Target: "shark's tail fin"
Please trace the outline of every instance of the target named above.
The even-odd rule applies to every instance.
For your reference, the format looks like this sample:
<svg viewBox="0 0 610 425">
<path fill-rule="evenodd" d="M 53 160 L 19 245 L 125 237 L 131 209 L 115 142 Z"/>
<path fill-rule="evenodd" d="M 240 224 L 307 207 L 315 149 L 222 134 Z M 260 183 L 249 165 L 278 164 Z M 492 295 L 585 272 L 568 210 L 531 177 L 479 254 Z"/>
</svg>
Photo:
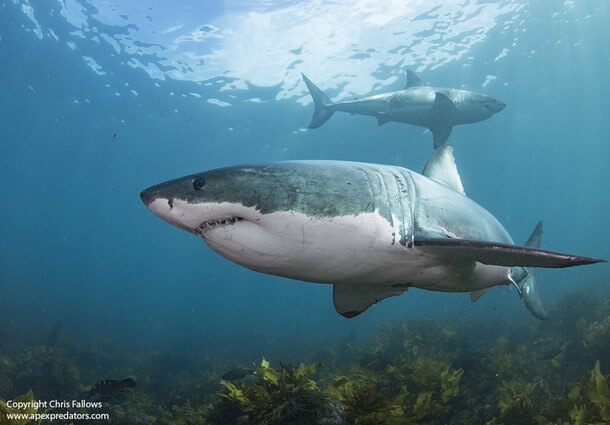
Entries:
<svg viewBox="0 0 610 425">
<path fill-rule="evenodd" d="M 510 278 L 517 288 L 520 297 L 526 306 L 535 317 L 543 320 L 548 318 L 538 291 L 535 275 L 535 269 L 532 267 L 512 267 L 510 274 Z M 524 245 L 528 247 L 539 248 L 543 231 L 543 224 L 541 220 L 537 225 L 527 241 Z"/>
<path fill-rule="evenodd" d="M 324 124 L 333 114 L 334 110 L 329 107 L 334 104 L 322 90 L 321 90 L 302 73 L 302 77 L 308 88 L 314 102 L 315 108 L 311 122 L 308 127 L 311 129 L 317 128 Z"/>
</svg>

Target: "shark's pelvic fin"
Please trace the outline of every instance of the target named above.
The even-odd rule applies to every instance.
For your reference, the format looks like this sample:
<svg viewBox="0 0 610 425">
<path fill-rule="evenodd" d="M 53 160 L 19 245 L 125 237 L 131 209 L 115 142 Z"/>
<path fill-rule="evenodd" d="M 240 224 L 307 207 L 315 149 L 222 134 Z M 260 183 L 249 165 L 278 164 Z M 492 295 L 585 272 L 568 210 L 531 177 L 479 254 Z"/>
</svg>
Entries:
<svg viewBox="0 0 610 425">
<path fill-rule="evenodd" d="M 471 291 L 470 293 L 470 297 L 473 304 L 474 303 L 486 292 L 486 289 L 482 289 L 482 290 L 475 291 Z"/>
<path fill-rule="evenodd" d="M 596 263 L 606 261 L 604 260 L 543 250 L 536 248 L 493 242 L 452 238 L 422 239 L 416 238 L 413 245 L 423 250 L 444 256 L 448 259 L 457 262 L 466 262 L 473 261 L 485 264 L 509 267 L 530 267 L 563 268 Z"/>
<path fill-rule="evenodd" d="M 311 122 L 308 127 L 311 129 L 317 128 L 324 124 L 334 113 L 334 111 L 331 107 L 333 103 L 324 92 L 320 89 L 303 74 L 301 75 L 308 88 L 312 97 L 315 107 Z"/>
<path fill-rule="evenodd" d="M 383 114 L 379 114 L 376 116 L 378 123 L 378 125 L 381 126 L 385 124 L 390 121 L 392 120 L 386 116 L 388 115 Z"/>
<path fill-rule="evenodd" d="M 347 318 L 352 318 L 362 313 L 372 305 L 388 297 L 400 295 L 406 291 L 407 287 L 395 287 L 379 285 L 359 284 L 335 284 L 333 287 L 333 300 L 336 311 L 343 316 Z"/>
<path fill-rule="evenodd" d="M 416 73 L 410 70 L 407 70 L 407 82 L 405 88 L 406 89 L 417 86 L 422 86 L 424 85 L 420 78 L 416 75 Z"/>
<path fill-rule="evenodd" d="M 549 318 L 544 308 L 537 286 L 535 274 L 535 269 L 531 267 L 512 267 L 510 274 L 510 278 L 518 288 L 518 294 L 530 312 L 537 318 L 543 320 Z M 541 220 L 535 228 L 524 246 L 536 249 L 540 247 L 543 230 L 543 223 Z"/>
<path fill-rule="evenodd" d="M 434 152 L 426 164 L 423 171 L 423 175 L 429 178 L 447 186 L 463 194 L 465 194 L 461 179 L 458 172 L 453 153 L 454 149 L 452 145 L 443 145 Z"/>
<path fill-rule="evenodd" d="M 434 104 L 432 108 L 432 121 L 429 128 L 433 135 L 434 149 L 436 149 L 445 143 L 451 133 L 453 126 L 453 117 L 456 110 L 455 105 L 452 100 L 445 95 L 439 92 L 436 92 Z"/>
</svg>

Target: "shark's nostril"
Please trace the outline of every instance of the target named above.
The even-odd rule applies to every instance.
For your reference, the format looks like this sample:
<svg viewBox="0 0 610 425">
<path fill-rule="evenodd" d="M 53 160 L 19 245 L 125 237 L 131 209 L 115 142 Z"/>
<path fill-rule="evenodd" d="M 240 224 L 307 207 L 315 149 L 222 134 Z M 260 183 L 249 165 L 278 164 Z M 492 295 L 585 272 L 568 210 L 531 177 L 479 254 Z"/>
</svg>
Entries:
<svg viewBox="0 0 610 425">
<path fill-rule="evenodd" d="M 167 202 L 170 209 L 170 210 L 173 209 L 173 198 L 169 197 L 171 198 L 168 198 Z"/>
</svg>

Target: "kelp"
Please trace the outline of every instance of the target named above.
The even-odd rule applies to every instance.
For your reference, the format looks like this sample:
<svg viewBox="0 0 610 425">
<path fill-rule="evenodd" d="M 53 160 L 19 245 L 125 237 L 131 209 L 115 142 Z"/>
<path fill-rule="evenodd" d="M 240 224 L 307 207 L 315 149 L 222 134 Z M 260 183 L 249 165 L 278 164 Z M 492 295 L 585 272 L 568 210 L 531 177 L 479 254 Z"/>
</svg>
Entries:
<svg viewBox="0 0 610 425">
<path fill-rule="evenodd" d="M 24 408 L 16 409 L 18 408 L 12 408 L 8 406 L 6 401 L 0 399 L 0 425 L 36 425 L 42 423 L 42 419 L 36 420 L 28 417 L 19 419 L 9 419 L 7 415 L 11 414 L 34 415 L 43 413 L 44 409 L 39 409 L 32 404 L 28 405 Z M 14 399 L 15 402 L 22 402 L 29 403 L 36 401 L 33 392 L 30 390 L 29 392 Z"/>
<path fill-rule="evenodd" d="M 578 425 L 610 423 L 610 399 L 607 368 L 610 363 L 610 297 L 601 298 L 588 294 L 573 294 L 549 307 L 550 320 L 542 322 L 529 317 L 489 320 L 472 316 L 449 322 L 433 319 L 406 319 L 382 326 L 364 340 L 349 338 L 326 343 L 314 349 L 312 344 L 304 344 L 311 351 L 293 352 L 292 363 L 256 361 L 228 351 L 225 357 L 155 350 L 126 354 L 128 348 L 111 339 L 78 340 L 66 330 L 61 330 L 61 338 L 47 338 L 46 342 L 13 340 L 10 345 L 0 345 L 0 399 L 7 400 L 31 389 L 41 399 L 72 399 L 98 381 L 133 375 L 139 386 L 126 399 L 105 405 L 101 411 L 109 413 L 110 419 L 99 424 L 214 425 L 304 425 L 313 424 L 336 425 L 400 425 L 448 423 L 453 425 L 498 424 Z M 248 369 L 248 373 L 228 373 L 237 368 Z"/>
<path fill-rule="evenodd" d="M 224 424 L 231 420 L 240 423 L 268 425 L 286 425 L 290 424 L 299 425 L 318 424 L 331 410 L 330 401 L 311 378 L 320 365 L 316 364 L 306 365 L 302 363 L 297 367 L 282 363 L 276 368 L 271 367 L 269 362 L 263 358 L 259 368 L 254 373 L 255 379 L 253 383 L 235 383 L 224 380 L 220 380 L 221 388 L 219 395 L 221 399 L 212 409 L 208 417 L 212 423 Z"/>
<path fill-rule="evenodd" d="M 598 359 L 594 365 L 589 378 L 578 383 L 573 387 L 568 396 L 573 406 L 570 412 L 570 419 L 576 424 L 605 424 L 610 423 L 610 390 L 608 384 L 608 377 L 602 374 L 600 362 Z"/>
</svg>

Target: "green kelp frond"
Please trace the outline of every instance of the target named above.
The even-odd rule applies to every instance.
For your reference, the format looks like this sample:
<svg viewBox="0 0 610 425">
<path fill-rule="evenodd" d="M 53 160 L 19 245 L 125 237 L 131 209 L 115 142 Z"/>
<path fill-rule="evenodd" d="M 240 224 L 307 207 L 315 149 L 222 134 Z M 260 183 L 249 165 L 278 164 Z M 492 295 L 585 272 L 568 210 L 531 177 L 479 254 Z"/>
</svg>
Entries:
<svg viewBox="0 0 610 425">
<path fill-rule="evenodd" d="M 386 424 L 389 419 L 403 416 L 404 412 L 401 406 L 397 405 L 391 403 L 388 397 L 378 386 L 374 381 L 368 380 L 352 381 L 342 376 L 342 379 L 335 380 L 328 388 L 329 392 L 332 394 L 345 406 L 348 420 L 361 424 Z"/>
<path fill-rule="evenodd" d="M 608 386 L 608 379 L 601 371 L 600 361 L 597 360 L 588 379 L 576 384 L 568 396 L 574 405 L 570 413 L 571 418 L 577 423 L 585 423 L 589 424 L 604 423 L 610 423 L 610 390 Z"/>
<path fill-rule="evenodd" d="M 276 368 L 271 367 L 267 360 L 263 359 L 260 366 L 254 373 L 256 382 L 251 384 L 241 383 L 236 384 L 224 380 L 220 382 L 222 387 L 220 394 L 221 398 L 212 408 L 208 416 L 208 420 L 215 424 L 240 423 L 267 425 L 301 425 L 318 424 L 330 411 L 329 399 L 319 390 L 315 381 L 311 378 L 320 365 L 316 364 L 306 365 L 302 363 L 297 367 L 282 363 Z"/>
<path fill-rule="evenodd" d="M 498 403 L 501 413 L 505 413 L 511 410 L 516 410 L 531 409 L 534 403 L 533 396 L 535 385 L 518 379 L 517 381 L 503 382 L 499 389 L 499 398 Z"/>
<path fill-rule="evenodd" d="M 445 403 L 458 394 L 459 390 L 459 383 L 463 373 L 462 369 L 451 371 L 448 365 L 446 365 L 441 372 L 440 376 L 441 380 L 441 398 Z"/>
<path fill-rule="evenodd" d="M 236 386 L 236 385 L 229 381 L 221 380 L 220 383 L 224 388 L 224 391 L 219 393 L 220 396 L 237 403 L 242 405 L 247 406 L 251 404 L 250 400 L 244 395 L 244 391 Z"/>
<path fill-rule="evenodd" d="M 0 425 L 31 425 L 40 424 L 42 420 L 18 419 L 8 419 L 7 414 L 24 414 L 31 415 L 44 412 L 44 410 L 37 409 L 34 405 L 30 405 L 22 409 L 9 408 L 4 400 L 0 400 Z M 19 402 L 32 402 L 36 401 L 33 393 L 31 390 L 24 395 L 15 398 L 14 401 Z"/>
<path fill-rule="evenodd" d="M 592 322 L 584 326 L 583 333 L 583 346 L 591 350 L 600 351 L 606 351 L 610 345 L 610 313 L 608 316 Z"/>
</svg>

